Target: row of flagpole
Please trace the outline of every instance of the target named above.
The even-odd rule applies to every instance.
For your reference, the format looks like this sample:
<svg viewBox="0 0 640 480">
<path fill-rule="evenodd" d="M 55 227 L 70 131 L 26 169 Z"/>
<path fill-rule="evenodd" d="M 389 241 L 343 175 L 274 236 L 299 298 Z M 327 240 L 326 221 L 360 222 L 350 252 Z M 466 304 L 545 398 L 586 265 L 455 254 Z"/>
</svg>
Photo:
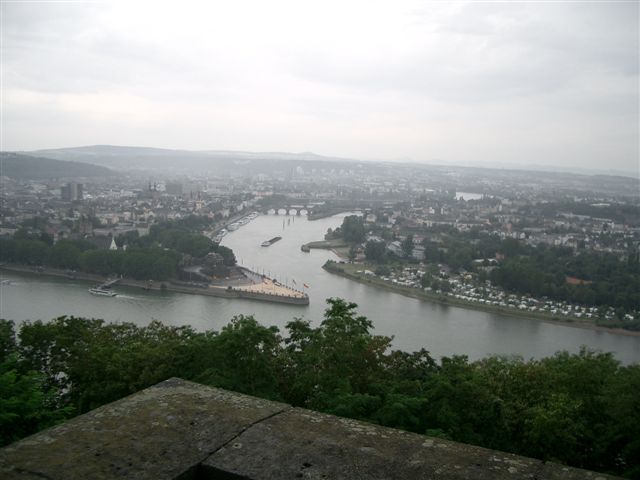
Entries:
<svg viewBox="0 0 640 480">
<path fill-rule="evenodd" d="M 271 276 L 271 273 L 268 269 L 265 274 L 265 270 L 266 269 L 262 268 L 262 274 L 259 268 L 257 269 L 253 266 L 251 266 L 250 271 L 257 274 L 270 279 L 282 284 L 281 280 Z M 288 277 L 285 277 L 284 285 L 289 288 L 294 288 L 289 286 L 289 281 Z M 298 287 L 298 283 L 292 277 L 291 281 L 294 286 Z M 302 285 L 304 289 L 309 289 L 310 287 L 308 284 L 303 282 Z M 243 261 L 241 257 L 241 265 L 243 265 Z"/>
</svg>

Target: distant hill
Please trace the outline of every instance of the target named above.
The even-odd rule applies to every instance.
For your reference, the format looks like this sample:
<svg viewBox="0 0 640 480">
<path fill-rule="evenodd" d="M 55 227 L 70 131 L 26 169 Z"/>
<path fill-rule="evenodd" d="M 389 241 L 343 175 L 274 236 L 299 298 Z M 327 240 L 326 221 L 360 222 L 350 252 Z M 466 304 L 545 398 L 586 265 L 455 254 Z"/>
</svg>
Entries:
<svg viewBox="0 0 640 480">
<path fill-rule="evenodd" d="M 162 170 L 175 173 L 201 173 L 226 174 L 239 176 L 250 174 L 287 172 L 303 163 L 304 167 L 320 169 L 351 168 L 365 167 L 370 171 L 376 167 L 393 165 L 394 170 L 404 165 L 413 168 L 419 168 L 456 171 L 470 171 L 474 169 L 485 172 L 488 170 L 520 172 L 527 171 L 536 174 L 570 175 L 577 174 L 591 176 L 599 174 L 610 176 L 622 176 L 638 180 L 637 172 L 624 172 L 557 166 L 501 164 L 474 164 L 460 165 L 439 160 L 424 162 L 371 160 L 365 161 L 358 159 L 318 155 L 310 152 L 291 153 L 287 152 L 260 152 L 213 150 L 205 150 L 197 151 L 130 146 L 94 145 L 88 146 L 19 152 L 27 155 L 51 158 L 61 160 L 83 162 L 121 170 Z"/>
<path fill-rule="evenodd" d="M 336 162 L 355 164 L 359 161 L 342 158 L 327 157 L 307 152 L 299 153 L 227 151 L 217 150 L 199 151 L 177 150 L 142 147 L 97 145 L 80 147 L 43 150 L 22 153 L 64 160 L 80 161 L 117 169 L 136 170 L 167 170 L 175 172 L 214 172 L 218 174 L 243 175 L 247 174 L 272 173 L 277 170 L 286 171 L 296 167 L 302 161 L 311 168 L 340 168 Z"/>
<path fill-rule="evenodd" d="M 217 150 L 195 151 L 140 147 L 97 145 L 91 146 L 22 152 L 28 155 L 94 164 L 123 171 L 137 172 L 146 175 L 162 174 L 166 176 L 203 174 L 209 176 L 254 177 L 262 173 L 273 178 L 295 178 L 300 168 L 305 175 L 311 174 L 317 178 L 338 178 L 342 175 L 363 175 L 379 179 L 391 176 L 416 179 L 420 177 L 441 189 L 482 192 L 500 185 L 520 186 L 528 190 L 533 184 L 549 189 L 558 188 L 591 194 L 597 192 L 609 195 L 629 195 L 638 198 L 638 177 L 599 175 L 572 172 L 528 170 L 523 167 L 509 167 L 493 168 L 436 163 L 373 161 L 363 161 L 344 158 L 324 156 L 308 152 L 297 153 L 228 151 Z"/>
<path fill-rule="evenodd" d="M 35 179 L 86 177 L 98 177 L 111 176 L 116 173 L 106 167 L 72 161 L 64 161 L 55 159 L 39 157 L 13 152 L 0 152 L 0 175 L 18 179 Z"/>
</svg>

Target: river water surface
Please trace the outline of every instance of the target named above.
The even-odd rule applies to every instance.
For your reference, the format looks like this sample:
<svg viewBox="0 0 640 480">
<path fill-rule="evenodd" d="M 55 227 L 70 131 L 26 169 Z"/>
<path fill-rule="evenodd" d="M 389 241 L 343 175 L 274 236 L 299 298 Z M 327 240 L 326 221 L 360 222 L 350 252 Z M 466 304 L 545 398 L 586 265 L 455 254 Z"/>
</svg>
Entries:
<svg viewBox="0 0 640 480">
<path fill-rule="evenodd" d="M 200 330 L 221 328 L 235 314 L 254 314 L 261 323 L 282 328 L 294 317 L 304 317 L 316 325 L 321 321 L 327 297 L 342 297 L 359 305 L 359 312 L 372 320 L 377 334 L 394 336 L 393 347 L 411 351 L 425 347 L 435 356 L 463 354 L 475 359 L 491 354 L 518 354 L 527 359 L 548 356 L 559 350 L 579 351 L 581 344 L 593 349 L 614 352 L 616 357 L 624 363 L 640 362 L 640 338 L 566 326 L 515 316 L 475 311 L 409 298 L 327 273 L 321 267 L 327 259 L 337 259 L 332 252 L 317 249 L 305 254 L 300 249 L 301 244 L 322 239 L 327 229 L 340 226 L 344 214 L 310 222 L 304 217 L 263 215 L 225 237 L 222 243 L 233 249 L 240 264 L 268 274 L 301 289 L 307 283 L 310 306 L 292 306 L 237 299 L 227 299 L 166 292 L 150 292 L 116 285 L 117 297 L 94 297 L 87 292 L 88 284 L 84 282 L 3 272 L 2 279 L 11 279 L 11 285 L 0 285 L 0 317 L 19 321 L 30 319 L 49 319 L 63 314 L 99 318 L 111 321 L 127 321 L 143 325 L 154 319 L 173 325 L 189 324 Z M 269 247 L 260 247 L 261 242 L 278 235 L 283 239 Z"/>
</svg>

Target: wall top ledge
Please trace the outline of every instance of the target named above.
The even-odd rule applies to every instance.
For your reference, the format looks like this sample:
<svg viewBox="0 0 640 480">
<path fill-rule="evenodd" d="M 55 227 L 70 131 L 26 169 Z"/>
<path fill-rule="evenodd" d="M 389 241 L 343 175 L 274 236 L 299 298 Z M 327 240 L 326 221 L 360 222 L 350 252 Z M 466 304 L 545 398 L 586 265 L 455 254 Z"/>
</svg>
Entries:
<svg viewBox="0 0 640 480">
<path fill-rule="evenodd" d="M 554 479 L 583 480 L 607 480 L 615 477 L 459 443 L 438 439 L 293 407 L 286 405 L 173 378 L 0 449 L 0 477 L 6 479 L 38 480 L 96 479 L 161 479 L 174 480 L 243 479 L 406 479 L 481 480 L 485 479 L 536 480 Z"/>
</svg>

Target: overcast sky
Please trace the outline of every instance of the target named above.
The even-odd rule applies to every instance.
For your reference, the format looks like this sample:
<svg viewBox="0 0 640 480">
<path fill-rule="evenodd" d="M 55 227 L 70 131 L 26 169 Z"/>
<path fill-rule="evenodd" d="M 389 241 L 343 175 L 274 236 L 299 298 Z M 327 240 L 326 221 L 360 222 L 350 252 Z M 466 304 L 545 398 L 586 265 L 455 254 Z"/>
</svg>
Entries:
<svg viewBox="0 0 640 480">
<path fill-rule="evenodd" d="M 134 145 L 172 148 L 307 152 L 354 158 L 521 165 L 534 164 L 639 171 L 639 2 L 529 2 L 322 1 L 128 2 L 106 3 L 66 2 L 8 2 L 2 1 L 2 150 L 20 150 L 100 144 Z"/>
</svg>

